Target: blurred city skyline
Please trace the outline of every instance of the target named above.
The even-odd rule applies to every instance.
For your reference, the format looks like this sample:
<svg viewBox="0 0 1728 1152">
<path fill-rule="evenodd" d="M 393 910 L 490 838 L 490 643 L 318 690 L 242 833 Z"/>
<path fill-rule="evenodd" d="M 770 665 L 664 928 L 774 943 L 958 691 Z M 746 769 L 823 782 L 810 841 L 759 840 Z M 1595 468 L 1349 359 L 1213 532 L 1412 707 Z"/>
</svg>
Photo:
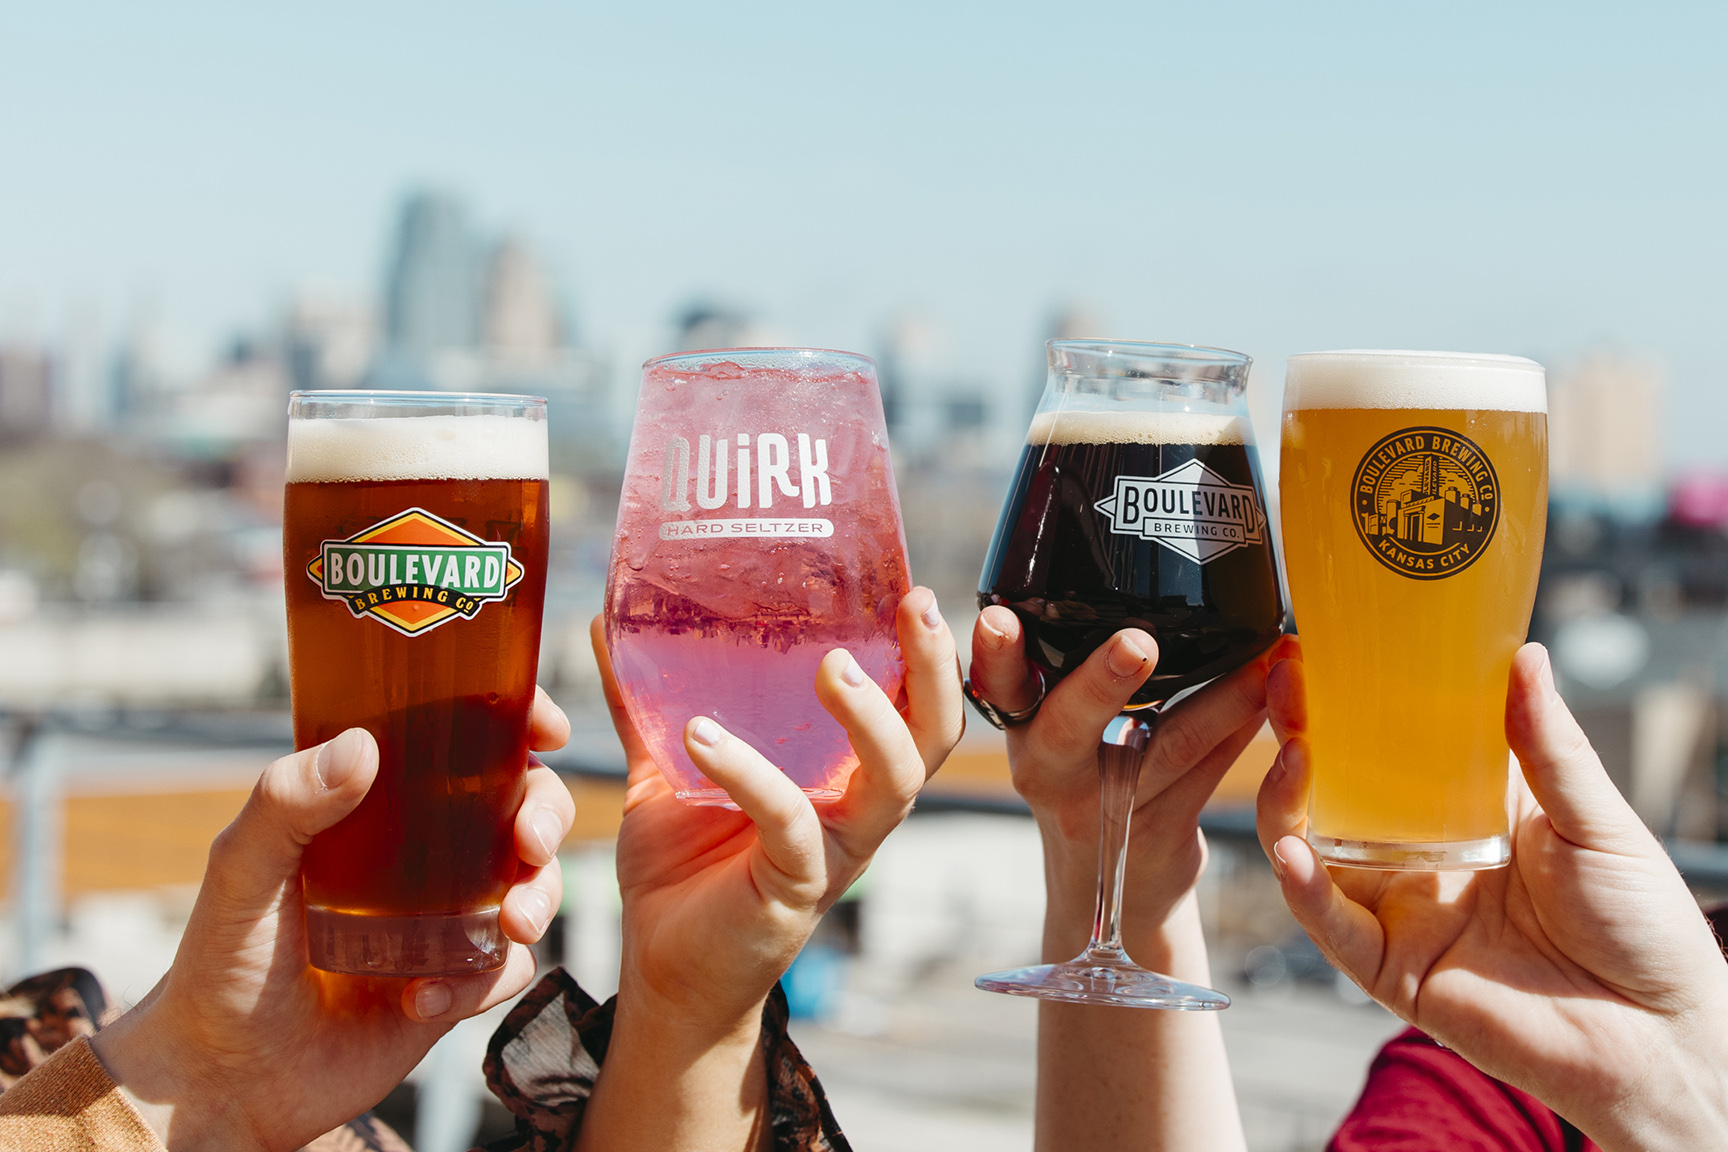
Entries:
<svg viewBox="0 0 1728 1152">
<path fill-rule="evenodd" d="M 1728 419 L 1728 352 L 1720 344 L 1728 229 L 1716 201 L 1728 169 L 1728 82 L 1710 62 L 1728 15 L 1705 5 L 1386 8 L 1363 4 L 1232 4 L 1179 13 L 1132 6 L 749 7 L 518 4 L 481 13 L 452 5 L 300 6 L 290 12 L 200 4 L 165 10 L 80 2 L 8 15 L 0 143 L 10 177 L 0 185 L 0 339 L 116 346 L 149 324 L 181 378 L 201 376 L 236 339 L 276 330 L 298 300 L 381 309 L 399 211 L 416 189 L 449 189 L 488 234 L 519 236 L 540 260 L 575 335 L 627 380 L 641 358 L 674 348 L 694 303 L 716 301 L 775 339 L 877 352 L 910 323 L 936 372 L 1023 397 L 1054 313 L 1078 307 L 1111 336 L 1221 344 L 1256 356 L 1263 437 L 1289 352 L 1340 345 L 1445 347 L 1530 354 L 1554 367 L 1605 348 L 1656 364 L 1665 380 L 1667 467 L 1728 460 L 1714 429 Z"/>
</svg>

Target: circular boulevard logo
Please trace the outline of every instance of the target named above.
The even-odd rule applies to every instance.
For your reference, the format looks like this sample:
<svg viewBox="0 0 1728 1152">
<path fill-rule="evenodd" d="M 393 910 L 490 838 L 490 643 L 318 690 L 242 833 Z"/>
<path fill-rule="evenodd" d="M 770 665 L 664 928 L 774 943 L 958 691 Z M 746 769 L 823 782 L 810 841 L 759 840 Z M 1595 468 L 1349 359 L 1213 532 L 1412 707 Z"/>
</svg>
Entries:
<svg viewBox="0 0 1728 1152">
<path fill-rule="evenodd" d="M 1384 437 L 1363 456 L 1352 481 L 1356 531 L 1378 562 L 1406 577 L 1428 580 L 1450 577 L 1470 566 L 1488 545 L 1498 524 L 1498 480 L 1491 462 L 1473 441 L 1446 428 L 1413 426 Z"/>
</svg>

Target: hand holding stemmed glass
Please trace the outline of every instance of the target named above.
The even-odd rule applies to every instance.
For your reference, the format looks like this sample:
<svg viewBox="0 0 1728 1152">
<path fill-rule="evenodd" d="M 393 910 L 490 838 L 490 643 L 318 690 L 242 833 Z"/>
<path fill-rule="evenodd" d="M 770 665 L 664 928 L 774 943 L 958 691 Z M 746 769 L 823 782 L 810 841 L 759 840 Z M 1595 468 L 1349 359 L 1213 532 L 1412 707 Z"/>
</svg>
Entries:
<svg viewBox="0 0 1728 1152">
<path fill-rule="evenodd" d="M 1100 841 L 1096 907 L 1089 943 L 1077 958 L 979 977 L 980 989 L 1063 1001 L 1154 1008 L 1225 1008 L 1229 999 L 1212 990 L 1168 979 L 1135 964 L 1122 945 L 1122 899 L 1133 802 L 1156 717 L 1178 695 L 1242 666 L 1272 645 L 1281 632 L 1284 612 L 1245 400 L 1249 357 L 1222 350 L 1183 346 L 1052 340 L 1048 382 L 981 578 L 982 630 L 1023 651 L 1031 666 L 1019 684 L 975 680 L 970 695 L 993 724 L 1018 724 L 1034 717 L 1043 687 L 1103 654 L 1117 682 L 1137 681 L 1096 737 Z"/>
</svg>

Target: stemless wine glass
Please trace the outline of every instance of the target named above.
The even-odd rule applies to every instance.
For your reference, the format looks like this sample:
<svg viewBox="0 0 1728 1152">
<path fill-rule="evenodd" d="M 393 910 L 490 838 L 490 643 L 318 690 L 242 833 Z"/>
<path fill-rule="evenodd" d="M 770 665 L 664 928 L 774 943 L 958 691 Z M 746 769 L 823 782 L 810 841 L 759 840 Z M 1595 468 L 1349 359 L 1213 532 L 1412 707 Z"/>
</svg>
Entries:
<svg viewBox="0 0 1728 1152">
<path fill-rule="evenodd" d="M 904 538 L 873 361 L 849 353 L 804 349 L 734 349 L 659 357 L 645 364 L 616 529 L 605 613 L 606 640 L 626 709 L 676 796 L 688 803 L 731 806 L 725 792 L 699 773 L 683 747 L 682 730 L 694 715 L 709 715 L 779 767 L 815 800 L 837 799 L 858 762 L 845 732 L 818 702 L 813 688 L 817 665 L 830 650 L 844 646 L 891 699 L 898 693 L 904 672 L 895 625 L 896 608 L 910 587 Z"/>
<path fill-rule="evenodd" d="M 1156 716 L 1175 696 L 1242 665 L 1276 641 L 1286 617 L 1245 398 L 1250 357 L 1221 349 L 1144 343 L 1056 340 L 1048 343 L 1049 375 L 980 580 L 979 606 L 1002 605 L 1015 611 L 1024 629 L 1026 655 L 1050 683 L 1069 672 L 1123 627 L 1140 627 L 1155 636 L 1160 650 L 1155 670 L 1121 715 L 1106 727 L 1098 755 L 1101 790 L 1100 872 L 1093 934 L 1085 952 L 1071 961 L 988 974 L 975 981 L 981 989 L 1061 1001 L 1151 1008 L 1218 1009 L 1230 1003 L 1221 993 L 1170 979 L 1135 965 L 1121 945 L 1120 907 L 1133 796 Z"/>
</svg>

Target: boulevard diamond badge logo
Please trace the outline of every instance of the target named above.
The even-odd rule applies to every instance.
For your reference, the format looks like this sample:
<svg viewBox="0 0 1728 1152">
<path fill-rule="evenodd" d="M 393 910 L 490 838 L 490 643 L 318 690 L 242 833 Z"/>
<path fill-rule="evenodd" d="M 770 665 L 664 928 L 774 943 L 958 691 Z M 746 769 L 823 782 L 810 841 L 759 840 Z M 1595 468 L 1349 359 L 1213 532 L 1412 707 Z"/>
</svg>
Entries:
<svg viewBox="0 0 1728 1152">
<path fill-rule="evenodd" d="M 411 508 L 347 539 L 322 541 L 320 555 L 309 564 L 306 572 L 327 599 L 344 601 L 355 617 L 369 616 L 405 636 L 419 636 L 455 618 L 473 618 L 487 602 L 503 600 L 523 575 L 523 568 L 512 559 L 508 543 L 485 541 L 421 508 Z"/>
<path fill-rule="evenodd" d="M 1202 565 L 1237 549 L 1265 542 L 1266 519 L 1253 486 L 1234 484 L 1195 458 L 1154 477 L 1117 476 L 1112 495 L 1093 506 L 1109 519 L 1111 533 L 1154 540 L 1166 548 Z"/>
<path fill-rule="evenodd" d="M 1364 455 L 1353 477 L 1354 520 L 1359 537 L 1380 563 L 1402 576 L 1424 580 L 1442 579 L 1467 569 L 1484 551 L 1498 526 L 1499 486 L 1493 464 L 1473 441 L 1449 429 L 1423 426 L 1404 429 L 1383 438 Z"/>
</svg>

